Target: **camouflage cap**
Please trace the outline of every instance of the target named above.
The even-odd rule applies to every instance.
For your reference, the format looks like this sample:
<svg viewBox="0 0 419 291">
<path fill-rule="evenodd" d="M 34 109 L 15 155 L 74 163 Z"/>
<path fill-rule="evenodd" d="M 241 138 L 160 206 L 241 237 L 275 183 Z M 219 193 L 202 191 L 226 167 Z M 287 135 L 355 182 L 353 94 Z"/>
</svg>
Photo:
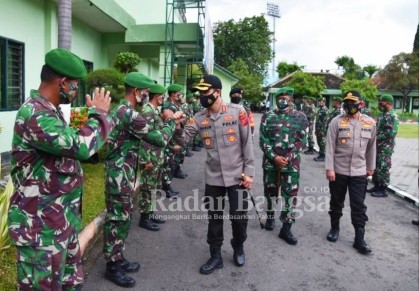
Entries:
<svg viewBox="0 0 419 291">
<path fill-rule="evenodd" d="M 394 103 L 394 99 L 392 95 L 388 94 L 383 94 L 383 95 L 379 97 L 379 101 L 384 101 Z"/>
<path fill-rule="evenodd" d="M 87 71 L 83 62 L 82 59 L 73 53 L 64 49 L 58 48 L 50 51 L 45 55 L 45 64 L 55 72 L 58 74 L 74 79 L 81 79 L 87 76 Z"/>
<path fill-rule="evenodd" d="M 172 84 L 168 86 L 167 89 L 170 92 L 178 92 L 183 91 L 183 86 L 178 84 Z"/>
<path fill-rule="evenodd" d="M 144 89 L 149 88 L 155 84 L 154 81 L 147 76 L 141 73 L 137 72 L 132 72 L 128 74 L 127 75 L 124 80 L 125 84 L 130 85 L 128 86 L 134 87 L 140 89 Z"/>
<path fill-rule="evenodd" d="M 349 90 L 351 91 L 347 91 L 344 95 L 343 101 L 349 100 L 356 101 L 360 101 L 361 96 L 360 92 L 353 90 Z"/>
<path fill-rule="evenodd" d="M 165 87 L 162 85 L 158 84 L 154 84 L 154 85 L 150 87 L 150 93 L 155 94 L 163 94 L 167 92 L 166 87 Z"/>
<path fill-rule="evenodd" d="M 333 100 L 333 101 L 342 102 L 343 101 L 342 98 L 338 97 L 334 97 Z"/>
<path fill-rule="evenodd" d="M 275 98 L 279 96 L 284 95 L 293 96 L 294 92 L 294 89 L 291 87 L 282 87 L 276 92 L 275 97 Z"/>
</svg>

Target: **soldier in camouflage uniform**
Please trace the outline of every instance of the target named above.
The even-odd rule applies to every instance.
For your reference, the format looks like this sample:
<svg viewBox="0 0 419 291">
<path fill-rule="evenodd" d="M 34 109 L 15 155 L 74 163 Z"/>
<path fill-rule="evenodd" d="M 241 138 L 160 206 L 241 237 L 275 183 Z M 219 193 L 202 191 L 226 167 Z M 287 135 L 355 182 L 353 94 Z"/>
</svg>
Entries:
<svg viewBox="0 0 419 291">
<path fill-rule="evenodd" d="M 193 146 L 192 150 L 195 151 L 201 151 L 202 148 L 204 148 L 201 137 L 198 135 L 196 135 L 193 141 Z M 192 104 L 193 104 L 193 111 L 194 115 L 204 109 L 196 97 L 196 93 L 193 93 L 195 97 Z"/>
<path fill-rule="evenodd" d="M 342 114 L 343 114 L 342 107 L 342 98 L 338 97 L 334 97 L 333 100 L 333 111 L 329 112 L 328 121 L 327 125 L 328 124 L 329 124 L 333 118 Z M 326 131 L 327 133 L 327 130 Z"/>
<path fill-rule="evenodd" d="M 186 121 L 185 119 L 185 124 L 194 116 L 193 105 L 194 95 L 193 93 L 189 93 L 187 94 L 186 95 L 186 102 L 181 105 L 181 110 L 185 115 Z M 185 156 L 190 157 L 194 156 L 193 155 L 193 153 L 191 152 L 193 144 L 193 141 L 191 141 L 186 147 L 186 151 Z"/>
<path fill-rule="evenodd" d="M 382 113 L 379 115 L 377 125 L 377 142 L 376 144 L 377 148 L 376 155 L 376 169 L 373 176 L 374 187 L 368 190 L 367 192 L 371 192 L 371 196 L 376 197 L 388 197 L 386 190 L 390 182 L 391 157 L 394 151 L 395 140 L 398 130 L 399 121 L 397 116 L 393 109 L 394 100 L 392 95 L 388 94 L 384 94 L 379 99 L 379 103 L 378 108 Z"/>
<path fill-rule="evenodd" d="M 165 223 L 165 220 L 161 219 L 154 215 L 153 211 L 155 206 L 153 203 L 152 192 L 161 189 L 161 176 L 164 158 L 165 147 L 159 147 L 143 141 L 140 147 L 139 157 L 140 181 L 141 186 L 139 189 L 139 211 L 141 214 L 139 226 L 148 230 L 154 231 L 158 231 L 160 226 L 156 225 Z M 144 105 L 140 114 L 146 119 L 149 130 L 156 130 L 161 131 L 164 127 L 164 123 L 161 117 L 158 107 L 163 104 L 164 94 L 167 91 L 165 87 L 159 84 L 156 84 L 150 87 L 149 98 L 149 102 Z"/>
<path fill-rule="evenodd" d="M 368 116 L 371 117 L 372 115 L 371 111 L 366 107 L 365 96 L 362 96 L 360 102 L 360 113 Z"/>
<path fill-rule="evenodd" d="M 315 99 L 312 97 L 308 96 L 303 99 L 304 104 L 303 111 L 304 115 L 305 114 L 308 121 L 308 131 L 307 135 L 308 149 L 303 153 L 306 154 L 311 155 L 315 154 L 314 145 L 314 138 L 313 134 L 315 115 L 314 107 L 314 103 Z"/>
<path fill-rule="evenodd" d="M 115 124 L 107 114 L 110 107 L 109 91 L 105 94 L 104 88 L 95 90 L 93 99 L 87 95 L 88 121 L 79 129 L 70 128 L 64 119 L 59 104 L 70 104 L 78 94 L 78 80 L 85 77 L 87 73 L 82 60 L 77 56 L 63 49 L 54 49 L 46 54 L 41 73 L 41 83 L 38 90 L 32 90 L 29 98 L 21 107 L 17 113 L 12 144 L 12 165 L 11 176 L 16 190 L 11 198 L 8 216 L 8 228 L 11 241 L 17 248 L 17 278 L 19 290 L 80 290 L 83 282 L 83 271 L 78 236 L 81 226 L 81 201 L 83 186 L 83 172 L 79 160 L 86 160 L 101 148 Z"/>
<path fill-rule="evenodd" d="M 326 137 L 328 122 L 328 115 L 329 111 L 325 104 L 325 98 L 321 96 L 318 100 L 318 106 L 319 108 L 316 115 L 315 130 L 315 132 L 317 143 L 319 147 L 319 156 L 313 159 L 316 161 L 320 162 L 325 160 L 325 145 Z"/>
<path fill-rule="evenodd" d="M 294 92 L 293 88 L 289 87 L 283 87 L 278 90 L 276 94 L 276 99 L 277 109 L 266 113 L 262 117 L 260 127 L 260 147 L 264 153 L 262 165 L 263 165 L 264 193 L 267 200 L 267 221 L 265 227 L 268 230 L 273 230 L 274 226 L 274 215 L 273 200 L 277 199 L 279 188 L 281 188 L 281 201 L 286 205 L 281 212 L 280 220 L 284 223 L 278 236 L 289 244 L 293 245 L 297 244 L 297 240 L 290 231 L 295 215 L 294 208 L 299 187 L 300 159 L 301 151 L 306 142 L 306 129 L 308 125 L 308 121 L 304 113 L 292 109 L 289 103 L 289 98 Z"/>
<path fill-rule="evenodd" d="M 105 277 L 116 284 L 123 287 L 131 287 L 135 285 L 135 280 L 126 274 L 126 272 L 137 272 L 140 267 L 138 263 L 126 261 L 122 253 L 131 222 L 133 203 L 133 197 L 135 186 L 139 151 L 142 140 L 159 147 L 165 147 L 171 138 L 175 129 L 175 118 L 180 114 L 167 111 L 163 117 L 165 121 L 163 128 L 149 132 L 149 127 L 145 118 L 135 110 L 135 106 L 148 96 L 149 89 L 155 82 L 139 72 L 131 72 L 125 78 L 125 98 L 112 111 L 112 117 L 116 124 L 115 128 L 112 132 L 107 143 L 107 156 L 105 162 L 105 195 L 107 212 L 104 227 L 104 243 L 103 250 L 107 263 Z"/>
<path fill-rule="evenodd" d="M 243 100 L 242 96 L 243 92 L 243 89 L 239 88 L 232 88 L 229 95 L 230 97 L 231 103 L 236 104 L 238 104 L 242 105 L 245 109 L 249 119 L 249 126 L 250 124 L 252 135 L 254 131 L 255 123 L 253 113 L 250 108 L 250 104 L 247 100 Z"/>
</svg>

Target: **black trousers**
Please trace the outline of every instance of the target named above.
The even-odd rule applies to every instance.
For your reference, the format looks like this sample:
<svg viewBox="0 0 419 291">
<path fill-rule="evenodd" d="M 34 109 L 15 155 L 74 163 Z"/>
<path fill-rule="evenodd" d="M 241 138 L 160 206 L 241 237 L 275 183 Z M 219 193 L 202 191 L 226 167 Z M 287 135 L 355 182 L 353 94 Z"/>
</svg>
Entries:
<svg viewBox="0 0 419 291">
<path fill-rule="evenodd" d="M 332 227 L 335 227 L 339 225 L 339 220 L 342 215 L 342 210 L 344 206 L 344 203 L 347 190 L 349 190 L 349 195 L 351 211 L 351 219 L 352 223 L 355 228 L 364 228 L 368 218 L 366 214 L 367 207 L 364 202 L 366 196 L 367 182 L 367 176 L 349 176 L 338 174 L 336 172 L 336 180 L 329 182 L 330 191 L 331 195 L 329 215 L 330 215 Z"/>
<path fill-rule="evenodd" d="M 248 194 L 244 187 L 238 185 L 234 185 L 229 187 L 213 186 L 206 184 L 204 201 L 208 214 L 209 223 L 208 226 L 207 241 L 211 248 L 219 248 L 222 246 L 224 238 L 223 231 L 223 221 L 226 216 L 224 215 L 225 199 L 227 193 L 230 207 L 228 216 L 231 222 L 233 238 L 233 245 L 239 246 L 243 244 L 247 237 L 247 225 L 248 219 L 247 215 L 248 203 Z"/>
</svg>

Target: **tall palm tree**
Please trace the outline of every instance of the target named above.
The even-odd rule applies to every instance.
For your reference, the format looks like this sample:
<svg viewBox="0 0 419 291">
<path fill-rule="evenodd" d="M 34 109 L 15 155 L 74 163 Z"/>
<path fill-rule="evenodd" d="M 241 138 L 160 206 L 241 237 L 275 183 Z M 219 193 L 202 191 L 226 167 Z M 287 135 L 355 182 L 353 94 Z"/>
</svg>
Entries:
<svg viewBox="0 0 419 291">
<path fill-rule="evenodd" d="M 58 10 L 58 19 L 59 23 L 58 32 L 58 47 L 66 49 L 71 50 L 72 28 L 72 20 L 71 16 L 72 12 L 72 0 L 60 0 Z"/>
</svg>

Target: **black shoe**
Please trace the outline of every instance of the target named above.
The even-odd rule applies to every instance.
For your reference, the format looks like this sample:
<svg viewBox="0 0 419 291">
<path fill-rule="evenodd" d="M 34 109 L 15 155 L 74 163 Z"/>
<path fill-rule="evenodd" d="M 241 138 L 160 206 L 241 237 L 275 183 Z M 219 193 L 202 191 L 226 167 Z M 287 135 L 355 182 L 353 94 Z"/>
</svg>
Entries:
<svg viewBox="0 0 419 291">
<path fill-rule="evenodd" d="M 165 191 L 167 199 L 168 198 L 174 197 L 177 198 L 177 197 L 180 193 L 179 191 L 174 189 L 170 184 L 164 184 L 162 188 L 163 191 Z"/>
<path fill-rule="evenodd" d="M 412 220 L 412 224 L 419 226 L 419 221 L 417 218 L 416 220 Z"/>
<path fill-rule="evenodd" d="M 200 271 L 201 274 L 211 274 L 214 270 L 219 269 L 223 267 L 223 261 L 221 255 L 221 249 L 219 248 L 215 249 L 212 249 L 210 250 L 211 256 L 209 260 L 203 265 L 201 266 Z"/>
<path fill-rule="evenodd" d="M 160 217 L 159 216 L 152 212 L 151 214 L 150 212 L 150 217 L 151 221 L 157 224 L 163 224 L 167 221 L 163 219 L 158 218 Z"/>
<path fill-rule="evenodd" d="M 137 262 L 130 262 L 124 258 L 123 258 L 120 265 L 123 270 L 127 273 L 131 273 L 136 272 L 140 270 L 140 264 Z"/>
<path fill-rule="evenodd" d="M 378 186 L 374 185 L 373 187 L 366 190 L 367 193 L 371 193 L 376 191 L 380 188 Z"/>
<path fill-rule="evenodd" d="M 233 239 L 230 240 L 232 241 L 230 241 L 234 251 L 233 255 L 233 259 L 234 263 L 237 267 L 242 267 L 245 263 L 245 256 L 243 248 L 243 245 L 236 246 L 233 241 Z"/>
<path fill-rule="evenodd" d="M 204 144 L 203 144 L 202 140 L 200 140 L 197 145 L 198 147 L 203 148 L 204 148 Z"/>
<path fill-rule="evenodd" d="M 166 196 L 166 198 L 172 198 L 177 199 L 179 196 L 179 194 L 174 192 L 171 190 L 167 190 L 166 192 L 165 190 Z"/>
<path fill-rule="evenodd" d="M 362 254 L 368 254 L 372 252 L 371 248 L 368 246 L 364 239 L 365 229 L 363 228 L 356 228 L 355 231 L 355 238 L 353 246 L 356 249 Z"/>
<path fill-rule="evenodd" d="M 294 237 L 290 230 L 292 225 L 291 223 L 283 223 L 283 225 L 278 236 L 280 238 L 284 240 L 289 244 L 292 245 L 296 245 L 298 241 L 297 238 Z"/>
<path fill-rule="evenodd" d="M 116 261 L 118 262 L 108 262 L 106 266 L 105 277 L 107 279 L 119 286 L 128 288 L 129 287 L 134 287 L 135 284 L 135 280 L 126 274 L 124 270 L 122 269 L 121 265 L 121 261 Z"/>
<path fill-rule="evenodd" d="M 176 178 L 181 179 L 185 179 L 188 175 L 181 170 L 180 167 L 176 170 L 175 171 L 173 177 Z"/>
<path fill-rule="evenodd" d="M 267 219 L 265 225 L 265 229 L 269 231 L 272 231 L 274 229 L 275 223 L 274 212 L 268 212 L 267 215 Z"/>
<path fill-rule="evenodd" d="M 200 152 L 201 151 L 201 147 L 197 146 L 199 145 L 195 145 L 192 147 L 192 151 L 195 151 Z"/>
<path fill-rule="evenodd" d="M 314 161 L 319 162 L 325 161 L 325 155 L 319 155 L 318 157 L 314 158 Z"/>
<path fill-rule="evenodd" d="M 338 240 L 340 229 L 338 228 L 331 228 L 331 229 L 328 234 L 327 236 L 327 240 L 332 242 L 336 242 Z"/>
<path fill-rule="evenodd" d="M 373 192 L 371 192 L 371 196 L 374 197 L 387 197 L 388 195 L 386 191 L 386 187 L 378 187 L 376 188 L 378 189 Z"/>
<path fill-rule="evenodd" d="M 159 226 L 152 222 L 151 217 L 150 219 L 150 214 L 148 214 L 142 213 L 140 219 L 139 226 L 148 230 L 153 231 L 159 231 Z"/>
<path fill-rule="evenodd" d="M 187 150 L 186 151 L 185 156 L 188 157 L 192 157 L 193 155 L 193 154 L 189 149 Z"/>
</svg>

